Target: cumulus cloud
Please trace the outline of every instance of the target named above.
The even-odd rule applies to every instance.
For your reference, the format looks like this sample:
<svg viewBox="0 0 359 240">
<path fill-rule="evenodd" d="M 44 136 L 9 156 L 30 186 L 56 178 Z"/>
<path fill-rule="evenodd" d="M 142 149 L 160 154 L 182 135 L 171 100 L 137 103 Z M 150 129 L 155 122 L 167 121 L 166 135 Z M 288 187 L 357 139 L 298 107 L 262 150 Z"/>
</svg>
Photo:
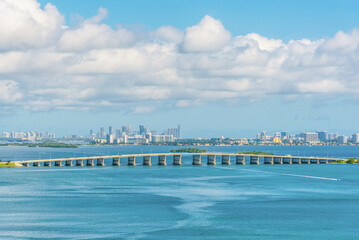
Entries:
<svg viewBox="0 0 359 240">
<path fill-rule="evenodd" d="M 121 109 L 132 114 L 147 114 L 172 107 L 179 108 L 203 105 L 209 103 L 240 104 L 258 101 L 274 96 L 281 96 L 285 99 L 300 99 L 299 96 L 329 96 L 333 97 L 347 95 L 355 99 L 359 97 L 359 30 L 355 29 L 347 33 L 340 31 L 331 38 L 314 40 L 302 39 L 285 42 L 279 39 L 271 39 L 253 32 L 242 36 L 232 36 L 219 19 L 206 16 L 198 23 L 188 27 L 183 31 L 172 26 L 163 26 L 154 31 L 139 34 L 119 24 L 115 27 L 104 24 L 103 20 L 107 15 L 107 9 L 100 8 L 96 16 L 83 20 L 75 26 L 64 27 L 66 23 L 63 16 L 54 5 L 49 4 L 42 6 L 34 0 L 0 0 L 0 106 L 15 106 L 36 111 L 43 111 L 55 109 L 90 110 L 99 109 Z"/>
<path fill-rule="evenodd" d="M 226 45 L 231 38 L 230 31 L 226 30 L 220 21 L 215 19 L 210 16 L 206 15 L 197 25 L 187 28 L 184 38 L 183 44 L 182 46 L 184 51 L 189 52 L 209 52 L 218 50 Z"/>
<path fill-rule="evenodd" d="M 40 8 L 40 4 L 35 0 L 0 0 L 0 50 L 14 50 L 18 49 L 27 50 L 28 48 L 39 47 L 44 47 L 55 43 L 63 30 L 64 19 L 55 6 L 51 4 L 47 4 L 43 9 Z"/>
</svg>

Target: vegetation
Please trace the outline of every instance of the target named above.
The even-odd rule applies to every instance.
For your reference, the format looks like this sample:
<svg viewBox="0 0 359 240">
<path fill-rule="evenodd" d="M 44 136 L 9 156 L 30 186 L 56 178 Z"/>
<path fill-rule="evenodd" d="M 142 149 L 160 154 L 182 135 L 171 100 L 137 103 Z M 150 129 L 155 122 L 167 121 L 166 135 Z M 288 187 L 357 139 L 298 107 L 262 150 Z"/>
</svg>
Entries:
<svg viewBox="0 0 359 240">
<path fill-rule="evenodd" d="M 348 158 L 349 159 L 345 162 L 349 164 L 359 163 L 359 160 L 355 158 Z"/>
<path fill-rule="evenodd" d="M 173 149 L 169 152 L 178 152 L 193 153 L 203 153 L 208 151 L 204 149 L 194 148 L 181 148 L 179 149 Z"/>
<path fill-rule="evenodd" d="M 75 144 L 70 144 L 55 142 L 44 142 L 42 143 L 10 143 L 0 144 L 0 146 L 19 146 L 36 147 L 44 147 L 61 148 L 76 148 L 79 146 Z"/>
<path fill-rule="evenodd" d="M 339 160 L 335 161 L 335 163 L 346 163 L 346 161 L 342 160 Z"/>
<path fill-rule="evenodd" d="M 43 142 L 45 143 L 33 144 L 28 144 L 28 147 L 43 147 L 60 148 L 77 148 L 78 146 L 74 144 L 70 144 L 55 142 Z"/>
<path fill-rule="evenodd" d="M 268 155 L 273 155 L 273 153 L 263 152 L 256 151 L 253 151 L 249 152 L 238 152 L 235 154 L 244 154 L 259 155 L 266 155 L 270 156 Z"/>
<path fill-rule="evenodd" d="M 17 167 L 16 163 L 14 163 L 9 160 L 10 161 L 8 161 L 5 163 L 6 162 L 2 163 L 0 161 L 0 167 Z"/>
</svg>

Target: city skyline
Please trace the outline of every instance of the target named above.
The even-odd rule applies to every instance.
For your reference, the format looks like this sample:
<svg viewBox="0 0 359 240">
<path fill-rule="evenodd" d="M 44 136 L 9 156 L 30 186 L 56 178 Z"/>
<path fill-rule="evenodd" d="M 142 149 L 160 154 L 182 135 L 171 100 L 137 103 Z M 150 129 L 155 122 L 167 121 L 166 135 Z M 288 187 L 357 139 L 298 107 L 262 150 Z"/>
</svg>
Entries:
<svg viewBox="0 0 359 240">
<path fill-rule="evenodd" d="M 36 129 L 53 132 L 60 136 L 68 134 L 76 130 L 78 135 L 85 135 L 93 126 L 122 124 L 149 125 L 156 129 L 161 129 L 181 123 L 183 137 L 251 137 L 263 129 L 273 132 L 289 129 L 295 132 L 313 131 L 320 129 L 349 135 L 357 130 L 357 125 L 353 119 L 359 118 L 359 80 L 357 54 L 359 50 L 359 17 L 355 10 L 359 7 L 359 2 L 350 0 L 340 2 L 330 0 L 325 3 L 309 1 L 258 1 L 258 6 L 245 1 L 180 1 L 110 1 L 19 0 L 15 1 L 2 1 L 0 28 L 2 35 L 0 43 L 0 130 L 13 129 Z"/>
</svg>

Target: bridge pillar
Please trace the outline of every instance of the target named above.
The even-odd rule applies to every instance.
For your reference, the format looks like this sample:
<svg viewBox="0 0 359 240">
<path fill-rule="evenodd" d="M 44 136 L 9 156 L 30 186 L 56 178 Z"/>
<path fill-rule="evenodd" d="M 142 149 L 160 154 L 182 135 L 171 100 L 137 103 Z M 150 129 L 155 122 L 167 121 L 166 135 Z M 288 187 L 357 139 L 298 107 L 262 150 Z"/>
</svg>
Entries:
<svg viewBox="0 0 359 240">
<path fill-rule="evenodd" d="M 264 157 L 264 164 L 273 164 L 273 157 Z"/>
<path fill-rule="evenodd" d="M 241 155 L 236 155 L 236 164 L 246 165 L 245 164 L 245 156 Z"/>
<path fill-rule="evenodd" d="M 301 159 L 299 158 L 292 158 L 292 164 L 301 164 Z"/>
<path fill-rule="evenodd" d="M 167 165 L 166 162 L 166 156 L 164 155 L 159 155 L 158 158 L 158 165 L 166 166 Z"/>
<path fill-rule="evenodd" d="M 25 167 L 29 167 L 29 163 L 27 162 L 21 164 Z"/>
<path fill-rule="evenodd" d="M 55 166 L 61 167 L 62 166 L 62 162 L 60 161 L 55 161 Z"/>
<path fill-rule="evenodd" d="M 83 160 L 76 160 L 76 166 L 83 166 Z"/>
<path fill-rule="evenodd" d="M 128 165 L 131 166 L 135 166 L 136 164 L 135 160 L 135 156 L 129 156 L 128 159 Z"/>
<path fill-rule="evenodd" d="M 39 167 L 40 166 L 40 162 L 33 162 L 33 167 Z"/>
<path fill-rule="evenodd" d="M 322 164 L 328 164 L 328 159 L 319 159 L 319 163 Z"/>
<path fill-rule="evenodd" d="M 283 164 L 283 160 L 282 157 L 274 157 L 274 164 Z"/>
<path fill-rule="evenodd" d="M 319 159 L 315 158 L 311 158 L 310 160 L 310 164 L 319 164 Z"/>
<path fill-rule="evenodd" d="M 259 157 L 257 156 L 250 156 L 250 164 L 255 164 L 259 165 Z"/>
<path fill-rule="evenodd" d="M 151 156 L 143 156 L 143 165 L 150 166 L 151 166 Z"/>
<path fill-rule="evenodd" d="M 97 160 L 97 164 L 95 165 L 100 166 L 105 166 L 104 162 L 104 158 L 98 158 Z"/>
<path fill-rule="evenodd" d="M 283 164 L 292 164 L 292 158 L 290 157 L 284 157 L 283 160 Z"/>
<path fill-rule="evenodd" d="M 310 164 L 310 159 L 306 158 L 301 158 L 301 164 Z"/>
<path fill-rule="evenodd" d="M 207 165 L 216 165 L 216 155 L 207 155 Z"/>
<path fill-rule="evenodd" d="M 94 166 L 94 159 L 87 159 L 86 162 L 86 166 Z"/>
<path fill-rule="evenodd" d="M 115 157 L 114 159 L 113 157 L 113 161 L 112 165 L 115 166 L 120 166 L 120 158 L 119 157 Z"/>
<path fill-rule="evenodd" d="M 66 160 L 65 162 L 65 166 L 73 166 L 72 161 L 73 160 Z"/>
<path fill-rule="evenodd" d="M 201 165 L 201 155 L 193 155 L 193 160 L 192 164 L 195 165 Z"/>
<path fill-rule="evenodd" d="M 222 164 L 225 165 L 230 165 L 230 155 L 222 155 Z"/>
<path fill-rule="evenodd" d="M 181 155 L 173 155 L 173 165 L 182 165 L 181 162 Z"/>
<path fill-rule="evenodd" d="M 46 163 L 45 161 L 43 166 L 47 167 L 51 167 L 51 161 L 47 161 Z"/>
</svg>

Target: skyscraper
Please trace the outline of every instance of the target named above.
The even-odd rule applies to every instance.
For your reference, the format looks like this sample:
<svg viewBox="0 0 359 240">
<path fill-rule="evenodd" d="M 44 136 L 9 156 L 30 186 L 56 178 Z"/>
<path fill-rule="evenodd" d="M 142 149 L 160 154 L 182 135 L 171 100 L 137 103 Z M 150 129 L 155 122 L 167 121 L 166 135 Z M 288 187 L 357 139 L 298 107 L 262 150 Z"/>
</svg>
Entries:
<svg viewBox="0 0 359 240">
<path fill-rule="evenodd" d="M 140 125 L 139 128 L 139 134 L 142 135 L 146 134 L 145 129 L 146 128 L 142 125 Z"/>
<path fill-rule="evenodd" d="M 113 134 L 113 130 L 112 126 L 109 126 L 109 134 L 112 135 Z"/>
<path fill-rule="evenodd" d="M 317 131 L 318 135 L 318 140 L 321 141 L 327 141 L 328 140 L 328 136 L 327 131 Z"/>
<path fill-rule="evenodd" d="M 179 123 L 178 125 L 177 138 L 181 138 L 181 127 Z"/>
</svg>

